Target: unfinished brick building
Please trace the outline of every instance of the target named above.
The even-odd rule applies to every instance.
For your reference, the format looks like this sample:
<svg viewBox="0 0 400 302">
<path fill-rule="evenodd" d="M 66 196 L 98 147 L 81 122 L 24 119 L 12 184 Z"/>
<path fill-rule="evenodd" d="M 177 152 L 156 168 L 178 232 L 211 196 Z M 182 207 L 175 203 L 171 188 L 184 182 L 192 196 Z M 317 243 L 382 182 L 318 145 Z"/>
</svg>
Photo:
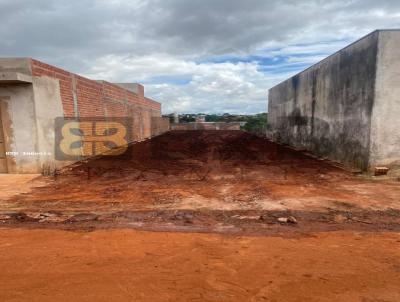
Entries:
<svg viewBox="0 0 400 302">
<path fill-rule="evenodd" d="M 54 123 L 56 117 L 102 117 L 106 118 L 119 117 L 132 117 L 133 124 L 132 141 L 139 141 L 168 130 L 168 123 L 161 119 L 161 104 L 144 96 L 144 88 L 141 84 L 111 83 L 104 81 L 94 81 L 30 58 L 13 58 L 0 60 L 0 173 L 40 173 L 44 166 L 60 167 L 68 163 L 57 161 L 54 157 L 55 142 Z"/>
</svg>

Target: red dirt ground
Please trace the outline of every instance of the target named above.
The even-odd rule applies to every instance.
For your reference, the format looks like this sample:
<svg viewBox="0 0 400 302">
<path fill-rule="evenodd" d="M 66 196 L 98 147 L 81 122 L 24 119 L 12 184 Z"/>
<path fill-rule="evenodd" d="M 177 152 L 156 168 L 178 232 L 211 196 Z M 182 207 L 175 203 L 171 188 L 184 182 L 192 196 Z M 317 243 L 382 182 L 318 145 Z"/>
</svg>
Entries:
<svg viewBox="0 0 400 302">
<path fill-rule="evenodd" d="M 396 174 L 378 178 L 353 175 L 325 161 L 311 157 L 306 154 L 239 131 L 176 131 L 133 145 L 127 156 L 112 159 L 98 158 L 63 169 L 56 177 L 18 178 L 0 178 L 0 269 L 0 301 L 7 301 L 66 301 L 334 301 L 400 301 L 400 235 L 400 183 Z M 297 223 L 282 223 L 278 219 L 294 216 Z"/>
<path fill-rule="evenodd" d="M 68 232 L 57 230 L 35 230 L 5 229 L 0 231 L 0 301 L 59 301 L 150 301 L 256 301 L 319 302 L 330 301 L 363 302 L 400 301 L 400 234 L 320 233 L 314 236 L 295 239 L 287 239 L 276 237 L 230 237 L 225 235 L 172 233 L 154 233 L 129 230 L 113 230 L 88 232 Z"/>
<path fill-rule="evenodd" d="M 257 137 L 239 131 L 205 131 L 184 132 L 176 131 L 132 146 L 128 158 L 101 158 L 80 164 L 63 171 L 56 181 L 48 178 L 48 186 L 34 190 L 32 194 L 22 195 L 12 201 L 21 202 L 78 202 L 89 201 L 107 203 L 112 202 L 127 203 L 135 209 L 141 209 L 166 208 L 184 208 L 241 209 L 245 208 L 274 209 L 324 209 L 328 206 L 348 202 L 363 208 L 376 209 L 399 208 L 400 185 L 398 181 L 383 181 L 367 180 L 354 176 L 325 162 Z M 185 205 L 192 202 L 190 206 Z"/>
</svg>

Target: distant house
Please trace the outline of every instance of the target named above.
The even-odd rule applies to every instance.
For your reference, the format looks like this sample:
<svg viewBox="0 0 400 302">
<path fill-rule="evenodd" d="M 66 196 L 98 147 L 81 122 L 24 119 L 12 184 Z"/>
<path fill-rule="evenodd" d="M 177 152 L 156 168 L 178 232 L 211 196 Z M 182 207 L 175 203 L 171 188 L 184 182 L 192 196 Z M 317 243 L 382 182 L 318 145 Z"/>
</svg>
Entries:
<svg viewBox="0 0 400 302">
<path fill-rule="evenodd" d="M 196 116 L 195 121 L 198 123 L 205 123 L 206 121 L 206 115 L 200 114 Z"/>
</svg>

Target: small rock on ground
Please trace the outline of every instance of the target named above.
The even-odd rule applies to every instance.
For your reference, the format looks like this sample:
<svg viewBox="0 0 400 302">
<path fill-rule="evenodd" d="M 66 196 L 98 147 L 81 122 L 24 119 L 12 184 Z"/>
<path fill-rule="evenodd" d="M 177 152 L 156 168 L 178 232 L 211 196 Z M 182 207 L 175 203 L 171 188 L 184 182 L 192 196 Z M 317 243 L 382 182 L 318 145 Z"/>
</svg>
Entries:
<svg viewBox="0 0 400 302">
<path fill-rule="evenodd" d="M 298 223 L 296 218 L 292 216 L 288 217 L 282 217 L 278 218 L 278 222 L 283 223 L 287 223 L 296 224 Z"/>
</svg>

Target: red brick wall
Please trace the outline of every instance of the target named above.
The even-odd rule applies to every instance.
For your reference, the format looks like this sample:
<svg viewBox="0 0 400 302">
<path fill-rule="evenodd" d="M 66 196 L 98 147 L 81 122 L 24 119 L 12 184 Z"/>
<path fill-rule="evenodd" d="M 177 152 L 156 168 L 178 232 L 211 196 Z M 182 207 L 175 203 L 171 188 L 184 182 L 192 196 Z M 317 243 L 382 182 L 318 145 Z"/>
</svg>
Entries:
<svg viewBox="0 0 400 302">
<path fill-rule="evenodd" d="M 74 116 L 73 93 L 72 94 L 73 89 L 72 84 L 72 74 L 56 67 L 54 67 L 36 60 L 32 60 L 32 76 L 45 76 L 58 79 L 60 84 L 60 90 L 64 111 L 65 116 Z"/>
<path fill-rule="evenodd" d="M 152 122 L 151 126 L 152 126 L 151 132 L 153 136 L 159 135 L 166 132 L 170 130 L 170 125 L 169 118 L 167 117 L 152 117 Z"/>
<path fill-rule="evenodd" d="M 103 95 L 103 91 L 101 83 L 95 82 L 77 75 L 73 75 L 72 81 L 75 81 L 76 93 L 78 111 L 80 117 L 101 117 L 105 115 L 104 107 L 106 103 L 104 102 Z"/>
<path fill-rule="evenodd" d="M 73 117 L 77 116 L 84 117 L 122 117 L 131 116 L 134 120 L 134 137 L 138 140 L 151 136 L 151 117 L 161 115 L 161 104 L 148 98 L 138 95 L 115 84 L 104 81 L 94 81 L 33 59 L 31 60 L 32 70 L 32 75 L 38 77 L 45 76 L 58 79 L 60 84 L 60 91 L 65 117 Z M 74 98 L 77 103 L 78 112 L 75 113 Z"/>
</svg>

